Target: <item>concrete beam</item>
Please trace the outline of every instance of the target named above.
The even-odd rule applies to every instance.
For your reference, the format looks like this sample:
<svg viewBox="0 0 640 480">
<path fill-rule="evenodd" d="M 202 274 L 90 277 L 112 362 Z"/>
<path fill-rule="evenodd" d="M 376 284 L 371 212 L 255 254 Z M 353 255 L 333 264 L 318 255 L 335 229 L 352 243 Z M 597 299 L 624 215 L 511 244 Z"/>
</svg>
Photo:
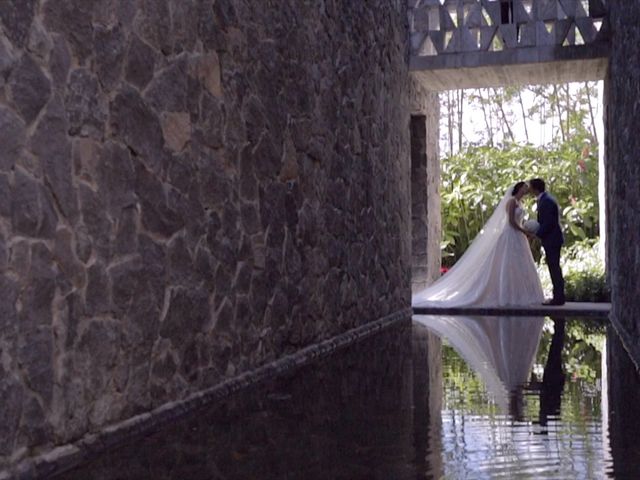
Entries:
<svg viewBox="0 0 640 480">
<path fill-rule="evenodd" d="M 608 66 L 608 59 L 605 55 L 593 58 L 575 59 L 535 62 L 518 62 L 502 64 L 479 64 L 475 66 L 463 67 L 437 68 L 429 69 L 422 66 L 421 59 L 411 59 L 411 75 L 428 91 L 443 91 L 455 89 L 497 87 L 516 85 L 552 84 L 601 80 L 605 78 Z M 500 53 L 504 52 L 488 52 L 487 54 Z"/>
</svg>

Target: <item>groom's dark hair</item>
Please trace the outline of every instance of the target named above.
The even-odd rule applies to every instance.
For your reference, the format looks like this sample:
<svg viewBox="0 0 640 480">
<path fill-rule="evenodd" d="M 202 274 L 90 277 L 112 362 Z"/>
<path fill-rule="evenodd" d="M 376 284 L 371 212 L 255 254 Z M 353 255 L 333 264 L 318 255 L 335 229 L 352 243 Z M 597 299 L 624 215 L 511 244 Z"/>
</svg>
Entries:
<svg viewBox="0 0 640 480">
<path fill-rule="evenodd" d="M 536 178 L 529 181 L 529 183 L 530 187 L 539 192 L 545 192 L 546 188 L 545 181 L 539 178 Z"/>
</svg>

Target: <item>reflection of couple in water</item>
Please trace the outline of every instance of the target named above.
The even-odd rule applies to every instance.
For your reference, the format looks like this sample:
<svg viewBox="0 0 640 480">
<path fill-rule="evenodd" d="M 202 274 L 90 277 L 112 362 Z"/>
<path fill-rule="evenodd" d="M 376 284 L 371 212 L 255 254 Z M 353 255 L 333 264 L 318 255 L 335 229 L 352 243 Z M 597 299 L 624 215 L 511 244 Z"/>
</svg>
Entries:
<svg viewBox="0 0 640 480">
<path fill-rule="evenodd" d="M 553 319 L 554 325 L 554 330 L 543 373 L 542 381 L 532 378 L 532 382 L 520 386 L 510 392 L 509 405 L 509 414 L 517 421 L 524 421 L 524 390 L 527 389 L 539 392 L 539 415 L 538 422 L 540 426 L 547 427 L 549 417 L 559 416 L 561 407 L 561 401 L 566 377 L 562 366 L 562 353 L 565 337 L 565 319 Z M 539 432 L 543 434 L 547 433 L 546 429 Z"/>
<path fill-rule="evenodd" d="M 564 345 L 565 323 L 564 319 L 553 319 L 554 330 L 544 370 L 542 381 L 530 381 L 530 374 L 539 344 L 544 322 L 543 317 L 494 317 L 430 316 L 414 315 L 414 321 L 422 324 L 447 341 L 479 376 L 492 398 L 504 413 L 508 413 L 516 420 L 524 420 L 523 397 L 525 390 L 540 390 L 540 404 L 539 421 L 542 426 L 547 425 L 547 417 L 559 414 L 562 391 L 565 377 L 562 366 L 562 350 Z"/>
</svg>

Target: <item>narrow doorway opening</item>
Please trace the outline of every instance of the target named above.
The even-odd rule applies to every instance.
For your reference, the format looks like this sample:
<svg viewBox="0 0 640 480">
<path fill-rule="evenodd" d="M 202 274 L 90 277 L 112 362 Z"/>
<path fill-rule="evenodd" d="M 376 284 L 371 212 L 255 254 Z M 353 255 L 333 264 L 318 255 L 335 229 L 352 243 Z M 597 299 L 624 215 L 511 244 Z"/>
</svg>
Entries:
<svg viewBox="0 0 640 480">
<path fill-rule="evenodd" d="M 427 187 L 427 120 L 425 115 L 412 115 L 410 121 L 411 163 L 411 225 L 412 247 L 412 291 L 418 291 L 426 287 L 428 283 L 428 242 Z"/>
</svg>

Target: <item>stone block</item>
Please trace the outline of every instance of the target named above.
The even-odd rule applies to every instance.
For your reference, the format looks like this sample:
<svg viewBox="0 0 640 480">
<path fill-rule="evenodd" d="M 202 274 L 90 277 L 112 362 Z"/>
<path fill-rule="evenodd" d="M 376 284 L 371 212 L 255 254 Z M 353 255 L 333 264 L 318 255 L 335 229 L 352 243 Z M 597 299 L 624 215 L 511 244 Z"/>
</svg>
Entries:
<svg viewBox="0 0 640 480">
<path fill-rule="evenodd" d="M 55 242 L 53 255 L 62 275 L 71 282 L 74 288 L 80 288 L 84 287 L 85 280 L 84 271 L 84 267 L 76 256 L 73 250 L 73 234 L 68 228 L 59 228 L 56 232 Z"/>
<path fill-rule="evenodd" d="M 136 166 L 136 177 L 135 190 L 141 206 L 141 217 L 142 225 L 150 231 L 164 236 L 169 237 L 184 226 L 184 219 L 179 216 L 168 204 L 163 185 L 153 174 L 140 165 Z"/>
<path fill-rule="evenodd" d="M 202 96 L 201 100 L 199 120 L 198 124 L 194 129 L 194 133 L 195 139 L 205 146 L 214 149 L 220 149 L 224 144 L 224 130 L 225 114 L 223 104 L 215 97 L 205 92 Z"/>
<path fill-rule="evenodd" d="M 210 318 L 210 310 L 208 298 L 206 293 L 196 290 L 186 289 L 188 290 L 179 289 L 172 291 L 166 316 L 161 321 L 159 333 L 164 338 L 169 338 L 175 347 L 179 347 L 184 344 L 187 339 L 191 338 L 201 331 Z"/>
<path fill-rule="evenodd" d="M 160 170 L 165 156 L 163 149 L 164 141 L 159 117 L 152 110 L 135 89 L 126 86 L 121 88 L 110 105 L 110 127 L 117 139 L 121 139 L 145 164 L 149 169 L 156 172 Z"/>
<path fill-rule="evenodd" d="M 173 112 L 163 114 L 161 120 L 164 138 L 166 146 L 170 149 L 177 152 L 182 151 L 187 143 L 191 138 L 192 133 L 190 115 L 187 113 L 177 113 Z"/>
<path fill-rule="evenodd" d="M 96 185 L 98 181 L 98 171 L 97 171 L 99 160 L 102 154 L 102 143 L 90 138 L 77 137 L 72 140 L 72 150 L 73 172 L 78 179 L 93 185 Z"/>
<path fill-rule="evenodd" d="M 23 420 L 20 426 L 17 439 L 19 443 L 36 445 L 45 444 L 51 439 L 52 432 L 50 426 L 47 421 L 45 415 L 45 411 L 43 407 L 35 397 L 31 396 L 31 398 L 25 399 L 22 414 Z"/>
<path fill-rule="evenodd" d="M 110 291 L 107 273 L 105 267 L 99 261 L 90 267 L 87 272 L 87 283 L 85 297 L 85 310 L 88 315 L 95 316 L 109 312 L 111 307 L 110 298 Z"/>
<path fill-rule="evenodd" d="M 103 138 L 106 118 L 106 100 L 101 93 L 97 75 L 85 68 L 72 71 L 70 77 L 65 98 L 65 105 L 69 118 L 69 134 L 73 136 L 79 135 L 85 137 L 89 136 L 99 140 Z"/>
<path fill-rule="evenodd" d="M 64 34 L 69 43 L 74 54 L 78 59 L 80 65 L 85 65 L 87 58 L 91 55 L 93 43 L 92 12 L 95 1 L 77 0 L 46 0 L 42 2 L 41 11 L 44 17 L 44 24 L 50 31 Z"/>
<path fill-rule="evenodd" d="M 145 100 L 158 112 L 187 112 L 187 84 L 188 60 L 184 54 L 175 60 L 162 70 L 156 73 L 145 91 Z"/>
<path fill-rule="evenodd" d="M 129 44 L 125 66 L 125 77 L 127 81 L 141 89 L 145 88 L 147 84 L 151 81 L 154 75 L 156 52 L 147 44 L 136 35 L 132 34 Z"/>
<path fill-rule="evenodd" d="M 17 356 L 17 362 L 25 372 L 27 386 L 39 395 L 43 402 L 45 409 L 49 407 L 52 400 L 53 392 L 53 338 L 50 326 L 43 326 L 28 332 L 28 338 L 24 338 L 18 343 Z M 44 413 L 40 410 L 38 415 L 44 417 Z M 40 424 L 44 423 L 42 418 Z"/>
<path fill-rule="evenodd" d="M 71 53 L 64 36 L 59 34 L 52 34 L 53 45 L 49 60 L 49 69 L 54 85 L 60 88 L 66 85 L 68 72 L 69 72 L 71 64 Z"/>
<path fill-rule="evenodd" d="M 27 43 L 27 50 L 30 52 L 41 61 L 46 61 L 53 47 L 53 43 L 48 33 L 39 21 L 35 21 L 32 25 Z"/>
<path fill-rule="evenodd" d="M 42 214 L 42 209 L 39 196 L 39 185 L 33 178 L 20 170 L 16 170 L 14 177 L 14 182 L 11 191 L 11 206 L 12 226 L 14 231 L 29 236 L 37 236 Z"/>
<path fill-rule="evenodd" d="M 87 231 L 82 230 L 82 239 L 78 243 L 79 250 L 78 255 L 81 259 L 86 258 L 89 253 L 93 250 L 100 256 L 104 258 L 109 258 L 111 254 L 112 221 L 103 214 L 106 210 L 105 199 L 91 188 L 84 184 L 80 184 L 79 189 L 80 211 L 83 224 Z"/>
<path fill-rule="evenodd" d="M 197 56 L 191 60 L 192 70 L 194 71 L 195 75 L 210 94 L 217 98 L 221 98 L 223 94 L 222 87 L 220 59 L 214 51 Z"/>
<path fill-rule="evenodd" d="M 31 138 L 30 145 L 32 151 L 40 160 L 45 177 L 53 192 L 63 215 L 71 220 L 75 220 L 78 210 L 75 186 L 73 185 L 72 170 L 71 145 L 67 135 L 68 126 L 67 117 L 61 100 L 56 96 L 49 104 L 45 112 L 41 117 Z"/>
<path fill-rule="evenodd" d="M 173 44 L 173 53 L 176 54 L 186 51 L 193 51 L 198 38 L 198 20 L 199 22 L 198 10 L 199 6 L 202 2 L 175 0 L 170 0 L 171 18 L 171 28 Z"/>
<path fill-rule="evenodd" d="M 139 214 L 137 209 L 135 206 L 131 206 L 120 211 L 120 214 L 117 221 L 115 245 L 115 253 L 118 255 L 124 255 L 136 252 L 138 248 L 137 241 L 137 229 Z"/>
<path fill-rule="evenodd" d="M 136 17 L 135 28 L 138 34 L 157 50 L 166 55 L 170 54 L 172 49 L 171 34 L 171 14 L 168 0 L 142 0 L 139 5 L 138 15 Z"/>
<path fill-rule="evenodd" d="M 0 171 L 8 171 L 12 169 L 21 154 L 21 150 L 25 142 L 25 123 L 11 110 L 4 106 L 0 106 Z"/>
<path fill-rule="evenodd" d="M 226 46 L 227 42 L 225 30 L 219 23 L 216 17 L 214 7 L 218 4 L 210 0 L 204 0 L 198 4 L 198 9 L 196 18 L 198 19 L 197 29 L 199 38 L 203 43 L 205 50 L 224 50 Z"/>
<path fill-rule="evenodd" d="M 18 48 L 24 47 L 28 39 L 35 12 L 36 0 L 7 0 L 0 3 L 0 20 L 2 23 L 4 31 L 7 36 L 13 43 Z"/>
<path fill-rule="evenodd" d="M 108 91 L 113 90 L 118 84 L 121 78 L 126 46 L 125 42 L 126 40 L 125 33 L 119 24 L 110 28 L 106 28 L 101 26 L 96 27 L 94 34 L 94 48 L 96 63 L 96 72 L 101 85 Z"/>
<path fill-rule="evenodd" d="M 135 205 L 137 201 L 134 190 L 136 174 L 129 150 L 120 144 L 113 142 L 107 142 L 101 152 L 96 169 L 96 178 L 99 192 L 106 204 L 108 212 L 113 219 L 117 219 L 120 215 L 121 210 Z"/>
<path fill-rule="evenodd" d="M 25 53 L 16 64 L 12 71 L 8 81 L 9 93 L 12 101 L 27 124 L 31 123 L 37 116 L 49 99 L 51 94 L 51 85 L 49 80 L 45 75 L 37 63 L 32 59 L 30 55 Z"/>
<path fill-rule="evenodd" d="M 19 286 L 16 281 L 7 276 L 4 273 L 0 275 L 0 293 L 2 296 L 3 301 L 0 305 L 0 329 L 4 332 L 8 332 L 14 329 L 16 318 L 16 301 L 18 297 L 19 290 Z"/>
<path fill-rule="evenodd" d="M 3 407 L 0 411 L 0 455 L 5 456 L 13 454 L 14 444 L 23 408 L 24 396 L 24 389 L 19 380 L 2 371 L 0 375 L 0 396 L 3 400 Z"/>
</svg>

